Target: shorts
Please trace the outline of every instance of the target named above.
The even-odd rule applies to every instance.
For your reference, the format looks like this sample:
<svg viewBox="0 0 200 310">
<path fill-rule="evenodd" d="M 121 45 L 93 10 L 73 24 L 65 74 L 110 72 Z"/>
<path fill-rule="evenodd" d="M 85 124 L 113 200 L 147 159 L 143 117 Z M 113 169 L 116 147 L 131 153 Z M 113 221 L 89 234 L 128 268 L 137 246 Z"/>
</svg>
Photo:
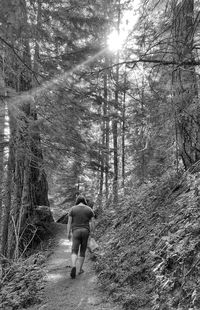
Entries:
<svg viewBox="0 0 200 310">
<path fill-rule="evenodd" d="M 78 255 L 79 249 L 80 247 L 80 255 L 81 257 L 85 257 L 85 253 L 87 248 L 87 244 L 89 235 L 89 233 L 88 229 L 84 228 L 76 228 L 72 233 L 72 253 Z"/>
</svg>

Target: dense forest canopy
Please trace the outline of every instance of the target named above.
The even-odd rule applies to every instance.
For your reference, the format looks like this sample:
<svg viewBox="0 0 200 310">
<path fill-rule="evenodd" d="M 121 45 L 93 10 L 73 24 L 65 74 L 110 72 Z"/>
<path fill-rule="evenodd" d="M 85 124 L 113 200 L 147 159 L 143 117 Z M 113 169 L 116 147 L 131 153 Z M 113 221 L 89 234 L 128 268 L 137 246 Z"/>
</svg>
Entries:
<svg viewBox="0 0 200 310">
<path fill-rule="evenodd" d="M 0 0 L 0 110 L 1 114 L 0 131 L 0 163 L 1 183 L 0 192 L 1 250 L 4 255 L 17 256 L 27 245 L 19 245 L 27 228 L 31 232 L 37 206 L 50 206 L 49 197 L 56 203 L 64 203 L 70 206 L 78 193 L 85 193 L 99 205 L 113 202 L 115 206 L 132 189 L 187 169 L 200 159 L 199 102 L 198 96 L 199 88 L 199 2 L 194 0 L 106 0 L 102 1 L 20 0 Z"/>
</svg>

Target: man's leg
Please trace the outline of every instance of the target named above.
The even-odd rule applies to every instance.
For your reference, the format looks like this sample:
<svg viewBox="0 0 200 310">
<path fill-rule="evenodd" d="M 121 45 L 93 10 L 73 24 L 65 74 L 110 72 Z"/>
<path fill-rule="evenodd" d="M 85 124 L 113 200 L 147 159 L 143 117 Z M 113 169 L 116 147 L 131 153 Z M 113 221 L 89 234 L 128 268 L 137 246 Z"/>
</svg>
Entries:
<svg viewBox="0 0 200 310">
<path fill-rule="evenodd" d="M 72 264 L 72 268 L 70 274 L 71 278 L 74 279 L 76 278 L 76 268 L 77 254 L 73 253 L 72 252 L 71 258 Z"/>
<path fill-rule="evenodd" d="M 84 263 L 85 257 L 81 257 L 80 255 L 79 260 L 80 268 L 79 273 L 83 273 L 83 269 L 82 268 Z"/>
<path fill-rule="evenodd" d="M 80 265 L 79 274 L 83 273 L 83 267 L 82 269 L 85 259 L 85 253 L 87 248 L 87 244 L 89 235 L 89 231 L 87 229 L 83 229 L 82 232 L 81 239 L 80 252 L 79 263 Z"/>
<path fill-rule="evenodd" d="M 78 254 L 79 247 L 80 241 L 79 231 L 78 230 L 73 232 L 72 243 L 72 255 L 71 253 L 72 268 L 70 274 L 71 278 L 74 279 L 75 279 L 76 275 L 76 265 Z"/>
<path fill-rule="evenodd" d="M 74 253 L 71 254 L 72 267 L 76 267 L 76 263 L 77 261 L 78 255 Z"/>
</svg>

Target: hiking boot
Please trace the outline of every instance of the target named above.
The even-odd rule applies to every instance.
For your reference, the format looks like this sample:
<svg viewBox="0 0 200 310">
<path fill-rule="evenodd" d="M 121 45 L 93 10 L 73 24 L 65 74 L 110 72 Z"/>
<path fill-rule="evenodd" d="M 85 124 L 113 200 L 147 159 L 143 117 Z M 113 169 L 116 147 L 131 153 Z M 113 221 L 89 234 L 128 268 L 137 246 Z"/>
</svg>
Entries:
<svg viewBox="0 0 200 310">
<path fill-rule="evenodd" d="M 70 275 L 72 279 L 75 279 L 76 277 L 76 267 L 72 267 Z"/>
</svg>

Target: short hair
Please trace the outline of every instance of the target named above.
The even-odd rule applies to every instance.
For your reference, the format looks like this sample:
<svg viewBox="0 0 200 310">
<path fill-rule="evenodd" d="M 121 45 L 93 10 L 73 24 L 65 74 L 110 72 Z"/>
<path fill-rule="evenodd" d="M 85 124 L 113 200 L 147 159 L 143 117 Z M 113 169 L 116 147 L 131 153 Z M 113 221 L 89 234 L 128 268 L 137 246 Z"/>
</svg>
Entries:
<svg viewBox="0 0 200 310">
<path fill-rule="evenodd" d="M 76 205 L 80 204 L 81 203 L 85 204 L 86 206 L 87 204 L 86 198 L 82 195 L 79 195 L 76 200 Z"/>
</svg>

